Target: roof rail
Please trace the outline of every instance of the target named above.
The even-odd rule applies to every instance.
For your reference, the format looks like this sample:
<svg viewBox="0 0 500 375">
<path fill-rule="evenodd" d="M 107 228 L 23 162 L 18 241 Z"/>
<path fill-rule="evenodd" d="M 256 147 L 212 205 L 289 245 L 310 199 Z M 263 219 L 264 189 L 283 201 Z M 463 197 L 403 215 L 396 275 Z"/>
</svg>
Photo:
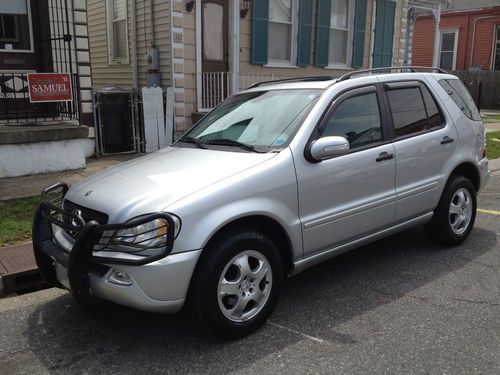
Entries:
<svg viewBox="0 0 500 375">
<path fill-rule="evenodd" d="M 374 72 L 385 71 L 400 70 L 400 72 L 406 71 L 415 72 L 418 70 L 429 70 L 434 71 L 440 73 L 448 74 L 448 72 L 441 68 L 437 67 L 412 66 L 411 66 L 393 66 L 389 67 L 385 67 L 368 69 L 354 71 L 344 74 L 336 81 L 339 82 L 350 79 L 354 75 Z"/>
<path fill-rule="evenodd" d="M 319 81 L 326 81 L 336 79 L 336 77 L 326 76 L 311 76 L 307 77 L 299 77 L 291 78 L 279 79 L 275 80 L 263 81 L 253 84 L 246 89 L 249 89 L 254 88 L 262 85 L 269 84 L 274 84 L 290 82 L 298 82 Z"/>
</svg>

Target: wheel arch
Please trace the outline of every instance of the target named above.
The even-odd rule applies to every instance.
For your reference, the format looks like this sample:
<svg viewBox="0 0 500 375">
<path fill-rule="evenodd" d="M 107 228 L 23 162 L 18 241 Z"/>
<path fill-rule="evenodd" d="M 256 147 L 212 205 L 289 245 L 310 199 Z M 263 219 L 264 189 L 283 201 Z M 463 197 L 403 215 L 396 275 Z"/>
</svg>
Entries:
<svg viewBox="0 0 500 375">
<path fill-rule="evenodd" d="M 453 176 L 460 175 L 465 177 L 470 180 L 474 187 L 476 194 L 479 190 L 480 186 L 480 177 L 479 172 L 474 164 L 470 162 L 463 162 L 454 168 L 450 174 L 448 178 L 447 183 L 451 180 Z"/>
<path fill-rule="evenodd" d="M 280 251 L 280 255 L 283 261 L 284 271 L 288 274 L 290 274 L 293 268 L 293 248 L 291 240 L 286 231 L 280 223 L 271 217 L 264 215 L 251 215 L 247 216 L 241 217 L 227 223 L 215 232 L 208 241 L 205 247 L 209 247 L 211 243 L 221 236 L 230 231 L 238 230 L 238 228 L 248 228 L 258 230 L 270 238 L 275 244 Z"/>
</svg>

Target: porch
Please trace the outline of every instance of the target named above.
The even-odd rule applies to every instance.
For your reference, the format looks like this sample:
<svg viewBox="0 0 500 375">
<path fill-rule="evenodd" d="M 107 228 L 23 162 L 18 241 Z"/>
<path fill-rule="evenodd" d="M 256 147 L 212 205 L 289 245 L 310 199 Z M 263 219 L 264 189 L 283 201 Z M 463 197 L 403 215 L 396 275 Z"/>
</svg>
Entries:
<svg viewBox="0 0 500 375">
<path fill-rule="evenodd" d="M 195 74 L 197 86 L 197 108 L 199 112 L 206 113 L 214 108 L 230 96 L 235 93 L 246 89 L 252 85 L 260 82 L 288 78 L 272 72 L 252 73 L 239 73 L 234 80 L 234 73 L 228 72 L 206 72 Z"/>
<path fill-rule="evenodd" d="M 82 125 L 82 118 L 88 124 L 90 104 L 85 102 L 82 110 L 82 95 L 86 100 L 90 79 L 90 69 L 82 69 L 86 61 L 88 67 L 88 53 L 82 38 L 86 38 L 85 4 L 71 0 L 13 0 L 0 4 L 0 17 L 3 23 L 11 25 L 8 37 L 4 36 L 0 41 L 0 178 L 83 168 L 85 167 L 85 158 L 93 153 L 93 142 L 89 137 L 89 128 Z M 30 94 L 30 78 L 38 79 L 39 86 L 32 85 Z M 46 73 L 38 76 L 29 76 L 33 73 Z M 57 80 L 65 80 L 63 84 Z M 75 23 L 79 28 L 77 33 Z M 60 96 L 63 91 L 64 97 Z"/>
</svg>

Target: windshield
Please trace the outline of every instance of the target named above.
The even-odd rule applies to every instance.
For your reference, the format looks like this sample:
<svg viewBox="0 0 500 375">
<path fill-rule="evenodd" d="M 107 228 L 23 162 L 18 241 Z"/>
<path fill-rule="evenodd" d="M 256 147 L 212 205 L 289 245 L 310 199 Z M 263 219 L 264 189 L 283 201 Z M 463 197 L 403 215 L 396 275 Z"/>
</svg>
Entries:
<svg viewBox="0 0 500 375">
<path fill-rule="evenodd" d="M 244 93 L 231 97 L 200 121 L 185 137 L 197 140 L 207 144 L 221 144 L 228 145 L 238 143 L 257 148 L 280 148 L 287 142 L 313 103 L 321 94 L 321 90 L 273 90 Z"/>
</svg>

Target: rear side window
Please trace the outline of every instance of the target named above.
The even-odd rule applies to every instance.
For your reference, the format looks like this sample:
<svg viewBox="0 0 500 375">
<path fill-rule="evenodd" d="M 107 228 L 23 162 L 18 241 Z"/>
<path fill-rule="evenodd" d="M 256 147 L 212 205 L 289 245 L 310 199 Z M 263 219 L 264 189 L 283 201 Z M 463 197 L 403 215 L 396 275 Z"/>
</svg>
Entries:
<svg viewBox="0 0 500 375">
<path fill-rule="evenodd" d="M 476 121 L 480 121 L 481 117 L 472 98 L 467 89 L 459 79 L 443 79 L 438 81 L 439 83 L 451 97 L 453 100 L 466 116 L 471 119 Z"/>
<path fill-rule="evenodd" d="M 423 131 L 428 128 L 428 123 L 426 111 L 422 95 L 420 91 L 419 87 L 406 87 L 408 88 L 391 89 L 387 91 L 389 101 L 393 118 L 395 133 L 397 137 L 402 137 Z"/>
<path fill-rule="evenodd" d="M 425 85 L 421 85 L 420 87 L 424 100 L 425 106 L 427 110 L 427 114 L 430 128 L 433 129 L 441 127 L 444 125 L 444 119 L 442 114 L 435 100 L 429 91 L 429 90 Z"/>
</svg>

